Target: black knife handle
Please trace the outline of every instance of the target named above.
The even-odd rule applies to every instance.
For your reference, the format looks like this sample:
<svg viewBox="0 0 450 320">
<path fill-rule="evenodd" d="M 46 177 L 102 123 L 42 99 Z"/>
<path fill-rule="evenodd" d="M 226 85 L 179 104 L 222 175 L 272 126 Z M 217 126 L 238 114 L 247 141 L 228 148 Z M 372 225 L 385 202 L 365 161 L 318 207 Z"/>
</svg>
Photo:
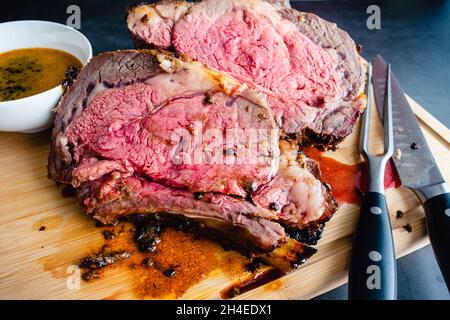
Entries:
<svg viewBox="0 0 450 320">
<path fill-rule="evenodd" d="M 367 192 L 363 197 L 361 207 L 359 222 L 353 238 L 353 242 L 349 275 L 349 299 L 356 300 L 395 300 L 397 296 L 397 283 L 395 254 L 391 226 L 385 195 L 377 192 Z"/>
<path fill-rule="evenodd" d="M 438 195 L 427 200 L 424 204 L 428 231 L 431 244 L 448 289 L 450 288 L 450 193 L 443 193 L 445 194 Z"/>
</svg>

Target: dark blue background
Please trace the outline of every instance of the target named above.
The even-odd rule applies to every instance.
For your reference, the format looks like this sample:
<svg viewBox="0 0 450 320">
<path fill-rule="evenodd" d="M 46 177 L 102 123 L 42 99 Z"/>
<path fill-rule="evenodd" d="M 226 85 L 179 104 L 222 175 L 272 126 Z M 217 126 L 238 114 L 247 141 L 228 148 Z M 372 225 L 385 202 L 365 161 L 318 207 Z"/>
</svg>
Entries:
<svg viewBox="0 0 450 320">
<path fill-rule="evenodd" d="M 356 42 L 363 45 L 363 56 L 367 59 L 372 59 L 376 53 L 381 53 L 392 65 L 405 91 L 448 127 L 450 127 L 450 1 L 430 1 L 420 0 L 400 1 L 292 1 L 293 6 L 301 10 L 317 13 L 322 17 L 335 22 L 350 33 Z M 3 1 L 0 12 L 0 22 L 27 19 L 48 20 L 63 23 L 67 20 L 66 7 L 71 4 L 78 4 L 81 9 L 81 31 L 90 39 L 95 54 L 104 51 L 133 47 L 125 26 L 125 7 L 140 1 L 112 1 L 100 0 L 24 1 Z M 399 260 L 398 269 L 399 299 L 449 299 L 450 297 L 431 250 L 429 246 Z M 381 30 L 367 30 L 366 25 L 366 8 L 371 4 L 378 4 L 381 9 Z M 347 286 L 343 286 L 317 298 L 319 299 L 347 299 Z"/>
</svg>

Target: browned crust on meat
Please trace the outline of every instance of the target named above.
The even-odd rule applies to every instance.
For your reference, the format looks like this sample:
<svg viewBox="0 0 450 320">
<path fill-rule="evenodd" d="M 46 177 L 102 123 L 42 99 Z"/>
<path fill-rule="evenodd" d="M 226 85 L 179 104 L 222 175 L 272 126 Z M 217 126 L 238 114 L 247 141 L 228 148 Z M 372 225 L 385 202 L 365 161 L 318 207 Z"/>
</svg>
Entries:
<svg viewBox="0 0 450 320">
<path fill-rule="evenodd" d="M 288 272 L 296 268 L 304 263 L 313 255 L 317 252 L 317 249 L 306 245 L 295 240 L 291 238 L 284 244 L 280 247 L 276 249 L 271 252 L 265 253 L 259 256 L 262 259 L 268 264 L 276 267 L 285 272 Z"/>
<path fill-rule="evenodd" d="M 149 77 L 149 74 L 153 76 L 160 72 L 159 64 L 150 52 L 141 50 L 119 50 L 121 51 L 108 52 L 102 53 L 95 57 L 80 71 L 72 85 L 68 87 L 61 100 L 55 110 L 55 116 L 51 147 L 48 164 L 48 177 L 58 183 L 66 184 L 70 184 L 73 167 L 72 156 L 69 145 L 67 149 L 59 140 L 62 136 L 66 128 L 73 120 L 77 116 L 82 113 L 92 95 L 94 95 L 96 85 L 108 85 L 108 81 L 123 81 L 123 85 L 141 81 L 139 74 Z M 136 65 L 132 73 L 126 73 L 127 69 L 125 69 L 121 79 L 108 79 L 108 70 L 114 67 L 121 68 L 120 64 L 127 62 L 132 63 Z M 88 86 L 79 85 L 87 82 Z"/>
<path fill-rule="evenodd" d="M 147 197 L 139 195 L 121 179 L 110 177 L 98 182 L 90 182 L 82 184 L 76 191 L 79 204 L 87 210 L 88 214 L 92 215 L 95 219 L 105 224 L 116 224 L 119 220 L 135 214 L 157 215 L 163 213 L 160 218 L 169 221 L 179 221 L 185 229 L 189 226 L 194 230 L 218 241 L 230 246 L 243 246 L 240 251 L 257 252 L 269 252 L 283 244 L 287 240 L 284 230 L 278 223 L 242 212 L 230 211 L 220 211 L 222 206 L 211 204 L 204 200 L 199 200 L 192 202 L 192 207 L 181 207 L 168 202 L 160 208 L 160 202 L 165 202 L 166 198 L 155 201 L 154 197 Z M 199 214 L 196 208 L 205 204 L 210 210 L 209 216 Z M 258 232 L 251 233 L 249 230 L 256 226 L 263 229 L 265 237 L 261 237 Z M 240 198 L 230 198 L 230 200 L 245 203 L 252 208 L 251 204 Z M 190 193 L 183 190 L 178 190 L 182 193 Z M 135 202 L 138 206 L 132 207 Z M 219 216 L 218 211 L 224 214 Z M 105 188 L 107 193 L 102 192 Z M 246 210 L 244 205 L 241 209 Z M 159 196 L 158 192 L 155 197 Z"/>
<path fill-rule="evenodd" d="M 299 28 L 300 32 L 309 38 L 316 44 L 321 46 L 326 50 L 333 50 L 338 53 L 339 59 L 337 69 L 341 71 L 344 76 L 346 82 L 350 89 L 344 101 L 351 108 L 352 112 L 346 115 L 345 122 L 338 126 L 346 129 L 340 133 L 319 131 L 310 128 L 306 128 L 300 133 L 287 136 L 294 139 L 301 145 L 305 147 L 310 146 L 314 146 L 321 150 L 335 150 L 339 144 L 352 132 L 365 108 L 366 102 L 363 92 L 365 84 L 365 67 L 356 45 L 348 33 L 343 30 L 338 28 L 336 24 L 325 20 L 312 13 L 300 12 L 294 9 L 284 8 L 279 10 L 280 14 L 286 19 L 291 21 Z M 333 115 L 333 113 L 325 117 L 324 122 Z M 323 33 L 324 29 L 329 32 Z M 336 108 L 345 108 L 346 106 Z"/>
</svg>

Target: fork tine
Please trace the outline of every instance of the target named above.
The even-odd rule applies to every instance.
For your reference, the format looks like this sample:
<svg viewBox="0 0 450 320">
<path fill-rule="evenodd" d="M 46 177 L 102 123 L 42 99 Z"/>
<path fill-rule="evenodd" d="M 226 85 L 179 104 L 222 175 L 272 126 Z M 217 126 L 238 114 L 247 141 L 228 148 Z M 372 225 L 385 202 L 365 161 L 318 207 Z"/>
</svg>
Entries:
<svg viewBox="0 0 450 320">
<path fill-rule="evenodd" d="M 393 137 L 392 102 L 391 79 L 391 64 L 388 64 L 388 68 L 387 75 L 385 95 L 383 110 L 384 116 L 384 155 L 389 157 L 393 155 L 394 144 Z"/>
<path fill-rule="evenodd" d="M 366 100 L 367 99 L 366 105 L 366 109 L 363 115 L 360 134 L 359 145 L 360 152 L 363 154 L 368 154 L 369 150 L 369 146 L 370 124 L 371 113 L 372 97 L 372 66 L 369 62 L 368 68 L 367 75 Z"/>
</svg>

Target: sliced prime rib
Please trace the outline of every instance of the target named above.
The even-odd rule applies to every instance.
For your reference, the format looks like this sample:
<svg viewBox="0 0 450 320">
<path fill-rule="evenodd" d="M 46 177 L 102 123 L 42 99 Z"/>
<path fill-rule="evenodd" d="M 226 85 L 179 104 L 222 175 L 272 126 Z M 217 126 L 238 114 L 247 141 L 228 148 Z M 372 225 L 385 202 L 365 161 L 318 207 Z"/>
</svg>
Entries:
<svg viewBox="0 0 450 320">
<path fill-rule="evenodd" d="M 212 68 L 226 72 L 267 94 L 277 122 L 283 128 L 282 133 L 304 145 L 312 144 L 323 149 L 333 148 L 352 131 L 365 105 L 363 91 L 365 75 L 355 44 L 348 34 L 335 25 L 312 14 L 300 12 L 282 5 L 285 1 L 241 0 L 206 0 L 198 2 L 164 1 L 160 3 L 139 5 L 128 11 L 127 26 L 137 47 L 173 50 L 206 64 Z"/>
<path fill-rule="evenodd" d="M 303 244 L 293 245 L 287 233 L 301 242 L 314 243 L 324 222 L 336 211 L 336 205 L 330 192 L 322 182 L 317 166 L 299 151 L 296 145 L 279 140 L 280 133 L 264 95 L 228 75 L 203 67 L 199 62 L 187 61 L 168 53 L 155 50 L 125 50 L 105 53 L 95 57 L 81 71 L 72 85 L 68 88 L 56 110 L 49 164 L 49 177 L 58 183 L 72 186 L 81 205 L 98 220 L 104 223 L 114 223 L 123 216 L 137 213 L 150 214 L 160 213 L 177 218 L 181 217 L 201 227 L 204 233 L 233 242 L 254 251 L 270 252 L 288 241 L 292 252 L 297 247 L 296 262 L 314 253 Z M 180 138 L 195 133 L 198 123 L 204 139 L 191 145 Z M 209 130 L 232 139 L 216 140 L 205 134 Z M 194 162 L 195 154 L 199 149 L 203 157 L 200 162 Z M 280 261 L 276 252 L 265 257 Z M 181 130 L 187 135 L 172 134 Z M 255 129 L 259 134 L 253 135 Z"/>
<path fill-rule="evenodd" d="M 299 150 L 299 146 L 291 142 L 281 141 L 280 144 L 281 153 L 279 170 L 275 178 L 269 183 L 262 186 L 255 192 L 251 196 L 252 201 L 257 207 L 271 210 L 272 213 L 276 214 L 277 220 L 283 225 L 290 236 L 304 243 L 314 245 L 320 238 L 324 224 L 330 219 L 337 209 L 337 204 L 332 196 L 328 186 L 322 182 L 319 165 L 304 154 Z"/>
<path fill-rule="evenodd" d="M 114 223 L 121 217 L 135 213 L 157 213 L 164 212 L 193 219 L 213 229 L 223 229 L 223 221 L 236 227 L 241 235 L 238 239 L 248 238 L 254 234 L 253 246 L 246 245 L 246 247 L 259 247 L 270 251 L 286 240 L 284 226 L 295 239 L 307 244 L 315 244 L 320 237 L 323 224 L 329 220 L 337 208 L 336 204 L 330 192 L 322 182 L 317 164 L 298 151 L 297 146 L 282 142 L 283 150 L 279 172 L 273 180 L 252 193 L 247 200 L 213 192 L 194 194 L 186 190 L 171 187 L 137 176 L 122 178 L 114 175 L 84 184 L 78 188 L 77 196 L 82 206 L 98 220 L 108 224 Z"/>
<path fill-rule="evenodd" d="M 219 232 L 224 237 L 235 238 L 244 247 L 253 251 L 271 251 L 286 241 L 286 235 L 282 226 L 275 222 L 259 217 L 269 213 L 256 207 L 247 201 L 220 194 L 205 194 L 203 199 L 199 199 L 192 193 L 186 190 L 166 186 L 162 184 L 135 177 L 130 177 L 122 179 L 116 179 L 109 177 L 105 180 L 90 182 L 77 189 L 77 196 L 83 206 L 98 220 L 104 223 L 115 223 L 119 218 L 130 214 L 141 213 L 149 214 L 164 213 L 177 217 L 181 216 L 207 229 Z"/>
<path fill-rule="evenodd" d="M 120 172 L 122 176 L 130 176 L 136 173 L 171 186 L 186 188 L 192 192 L 218 192 L 245 197 L 250 184 L 254 189 L 271 180 L 278 170 L 278 142 L 279 134 L 270 109 L 265 106 L 265 101 L 252 91 L 230 82 L 225 76 L 216 74 L 196 63 L 177 64 L 175 59 L 172 64 L 169 56 L 164 56 L 164 61 L 148 61 L 153 55 L 130 56 L 131 61 L 118 62 L 121 69 L 131 63 L 130 68 L 138 68 L 144 63 L 165 65 L 173 70 L 155 75 L 146 70 L 137 77 L 147 77 L 141 81 L 132 78 L 130 83 L 116 85 L 103 77 L 106 72 L 97 65 L 116 56 L 106 54 L 95 60 L 90 66 L 103 82 L 92 84 L 96 80 L 91 79 L 86 90 L 96 94 L 78 101 L 80 105 L 87 104 L 82 113 L 73 118 L 56 142 L 60 143 L 59 148 L 70 147 L 74 154 L 65 154 L 75 165 L 70 176 L 72 186 L 78 186 L 84 182 L 95 180 L 111 172 Z M 230 97 L 220 86 L 228 81 L 226 90 L 236 90 L 240 93 Z M 242 137 L 241 127 L 256 134 Z M 71 91 L 62 101 L 71 100 Z"/>
</svg>

